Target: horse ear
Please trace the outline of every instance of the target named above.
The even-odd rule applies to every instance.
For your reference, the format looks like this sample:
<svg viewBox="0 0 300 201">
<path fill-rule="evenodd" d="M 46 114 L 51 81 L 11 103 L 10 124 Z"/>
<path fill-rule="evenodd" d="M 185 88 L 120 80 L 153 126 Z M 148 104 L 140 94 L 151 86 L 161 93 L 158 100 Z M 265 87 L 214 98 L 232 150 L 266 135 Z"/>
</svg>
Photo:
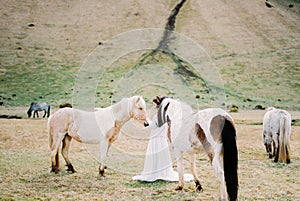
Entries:
<svg viewBox="0 0 300 201">
<path fill-rule="evenodd" d="M 141 96 L 138 96 L 137 100 L 136 101 L 137 104 L 140 100 L 141 98 Z"/>
</svg>

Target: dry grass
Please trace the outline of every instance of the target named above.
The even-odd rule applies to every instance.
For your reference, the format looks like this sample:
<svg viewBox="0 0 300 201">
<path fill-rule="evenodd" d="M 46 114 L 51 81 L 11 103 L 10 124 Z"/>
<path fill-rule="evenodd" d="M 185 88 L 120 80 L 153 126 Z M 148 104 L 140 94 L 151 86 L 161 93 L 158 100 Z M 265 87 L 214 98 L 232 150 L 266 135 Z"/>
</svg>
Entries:
<svg viewBox="0 0 300 201">
<path fill-rule="evenodd" d="M 109 154 L 109 165 L 106 178 L 101 178 L 97 173 L 98 163 L 94 158 L 94 147 L 86 147 L 90 152 L 85 151 L 79 143 L 73 141 L 70 154 L 74 166 L 79 171 L 75 174 L 66 173 L 64 166 L 58 175 L 50 173 L 50 161 L 48 143 L 48 138 L 46 130 L 46 120 L 34 120 L 30 119 L 14 120 L 0 119 L 0 134 L 0 190 L 0 200 L 198 200 L 218 200 L 218 184 L 205 154 L 203 153 L 198 156 L 197 165 L 204 189 L 202 193 L 195 192 L 193 182 L 187 183 L 183 191 L 179 192 L 174 190 L 176 183 L 160 181 L 152 183 L 144 183 L 131 180 L 131 176 L 140 172 L 143 164 L 143 157 L 147 144 L 147 138 L 140 140 L 133 139 L 138 135 L 147 135 L 146 130 L 131 129 L 127 126 Z M 300 200 L 300 175 L 299 171 L 300 165 L 300 139 L 299 135 L 300 127 L 293 126 L 291 143 L 292 153 L 291 159 L 292 163 L 288 165 L 273 162 L 267 158 L 262 142 L 261 125 L 250 125 L 261 122 L 263 111 L 243 111 L 232 115 L 236 120 L 245 123 L 237 125 L 238 129 L 239 169 L 239 200 Z M 300 112 L 292 112 L 293 118 L 299 118 Z M 129 159 L 130 155 L 136 156 Z"/>
</svg>

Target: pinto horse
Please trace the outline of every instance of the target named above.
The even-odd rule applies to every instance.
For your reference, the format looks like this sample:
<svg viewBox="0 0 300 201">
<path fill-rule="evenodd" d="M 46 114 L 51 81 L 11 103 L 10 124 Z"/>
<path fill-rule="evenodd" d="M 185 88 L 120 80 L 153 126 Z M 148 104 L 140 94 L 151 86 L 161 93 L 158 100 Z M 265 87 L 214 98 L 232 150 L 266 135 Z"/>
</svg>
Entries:
<svg viewBox="0 0 300 201">
<path fill-rule="evenodd" d="M 266 148 L 267 153 L 270 159 L 274 157 L 274 162 L 290 163 L 290 145 L 291 123 L 291 115 L 286 111 L 272 107 L 267 109 L 267 111 L 264 116 L 263 123 L 263 134 L 264 144 Z M 272 151 L 272 145 L 273 147 L 273 154 Z"/>
<path fill-rule="evenodd" d="M 36 103 L 32 102 L 28 111 L 27 112 L 29 118 L 31 117 L 32 113 L 33 110 L 33 117 L 34 119 L 36 114 L 38 118 L 39 117 L 38 112 L 39 111 L 44 111 L 43 119 L 47 113 L 47 117 L 51 116 L 50 115 L 50 105 L 49 105 L 45 103 L 39 104 L 41 103 Z"/>
<path fill-rule="evenodd" d="M 76 172 L 68 156 L 69 147 L 72 139 L 74 139 L 80 142 L 93 144 L 100 143 L 100 160 L 99 173 L 104 177 L 104 173 L 106 156 L 110 146 L 117 138 L 121 128 L 125 123 L 131 119 L 133 119 L 141 123 L 145 123 L 146 119 L 146 105 L 144 99 L 140 96 L 135 96 L 128 98 L 124 98 L 119 102 L 109 107 L 95 110 L 97 111 L 89 112 L 71 108 L 64 108 L 60 109 L 51 116 L 48 121 L 48 129 L 50 141 L 52 167 L 51 172 L 58 173 L 60 168 L 59 157 L 59 148 L 62 141 L 62 155 L 67 165 L 67 171 Z"/>
<path fill-rule="evenodd" d="M 197 190 L 202 191 L 202 187 L 196 172 L 195 159 L 197 154 L 203 147 L 206 152 L 215 171 L 216 175 L 220 182 L 220 200 L 237 200 L 238 188 L 238 177 L 237 173 L 238 163 L 238 154 L 236 142 L 236 130 L 233 119 L 223 109 L 213 108 L 197 111 L 193 110 L 190 106 L 185 103 L 169 98 L 165 98 L 161 100 L 158 112 L 158 122 L 163 122 L 160 124 L 168 123 L 169 127 L 168 137 L 172 145 L 177 164 L 177 169 L 179 176 L 179 183 L 175 190 L 183 190 L 184 182 L 183 153 L 189 153 L 191 169 L 195 180 Z"/>
</svg>

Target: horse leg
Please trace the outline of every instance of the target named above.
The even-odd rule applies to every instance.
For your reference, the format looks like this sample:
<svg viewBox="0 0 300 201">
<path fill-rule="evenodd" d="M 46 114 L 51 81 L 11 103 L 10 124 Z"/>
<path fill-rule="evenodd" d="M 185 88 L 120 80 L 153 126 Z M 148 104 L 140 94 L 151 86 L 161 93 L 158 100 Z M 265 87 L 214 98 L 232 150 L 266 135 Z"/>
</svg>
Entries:
<svg viewBox="0 0 300 201">
<path fill-rule="evenodd" d="M 276 133 L 273 135 L 274 149 L 274 153 L 275 159 L 274 157 L 274 162 L 278 162 L 279 152 L 279 137 L 278 133 Z"/>
<path fill-rule="evenodd" d="M 58 134 L 53 140 L 51 147 L 51 155 L 52 167 L 51 172 L 54 172 L 56 174 L 58 173 L 60 168 L 59 153 L 59 147 L 62 140 L 64 136 L 64 134 L 60 133 L 58 133 Z"/>
<path fill-rule="evenodd" d="M 51 150 L 51 161 L 52 163 L 51 172 L 54 172 L 56 175 L 59 171 L 60 166 L 59 157 L 59 153 L 58 151 L 60 150 L 56 149 L 55 150 Z"/>
<path fill-rule="evenodd" d="M 50 114 L 50 104 L 47 110 L 47 118 L 49 118 Z"/>
<path fill-rule="evenodd" d="M 290 148 L 289 146 L 291 145 L 288 144 L 286 149 L 286 153 L 287 157 L 286 162 L 288 165 L 290 162 L 290 150 L 289 152 Z"/>
<path fill-rule="evenodd" d="M 195 184 L 198 191 L 202 192 L 203 190 L 202 186 L 201 186 L 199 178 L 196 171 L 196 166 L 195 164 L 196 156 L 197 155 L 193 154 L 188 155 L 190 156 L 190 160 L 191 170 L 194 177 Z"/>
<path fill-rule="evenodd" d="M 177 164 L 177 168 L 179 179 L 178 186 L 174 189 L 177 190 L 182 190 L 184 185 L 184 174 L 183 159 L 182 153 L 179 151 L 175 151 L 174 149 L 175 156 L 176 154 Z"/>
<path fill-rule="evenodd" d="M 269 153 L 269 158 L 270 160 L 273 156 L 272 149 L 272 143 L 267 145 L 266 144 L 266 148 L 268 155 Z"/>
<path fill-rule="evenodd" d="M 46 114 L 46 110 L 44 110 L 44 113 L 43 118 L 45 118 Z"/>
<path fill-rule="evenodd" d="M 275 155 L 275 143 L 273 139 L 270 146 L 270 157 L 268 158 L 272 159 Z"/>
<path fill-rule="evenodd" d="M 57 150 L 55 154 L 55 151 L 52 152 L 51 150 L 51 158 L 52 164 L 51 171 L 49 172 L 54 172 L 56 175 L 59 171 L 60 166 L 59 157 L 59 153 L 58 151 L 60 150 Z"/>
<path fill-rule="evenodd" d="M 214 157 L 212 161 L 212 165 L 215 171 L 217 177 L 220 182 L 220 200 L 228 200 L 227 192 L 226 187 L 224 172 L 223 162 L 222 161 L 223 157 L 221 154 L 223 150 L 222 148 L 222 144 L 216 144 L 215 149 L 215 153 Z"/>
<path fill-rule="evenodd" d="M 76 171 L 70 161 L 68 151 L 69 153 L 70 142 L 71 144 L 72 137 L 67 134 L 66 134 L 62 142 L 63 142 L 62 147 L 62 154 L 66 163 L 67 167 L 68 167 L 67 171 L 71 171 L 73 173 L 77 172 Z"/>
<path fill-rule="evenodd" d="M 100 143 L 100 159 L 99 174 L 104 177 L 105 177 L 105 171 L 104 171 L 107 167 L 105 166 L 106 158 L 109 147 L 110 144 L 109 144 L 107 140 L 102 140 Z"/>
</svg>

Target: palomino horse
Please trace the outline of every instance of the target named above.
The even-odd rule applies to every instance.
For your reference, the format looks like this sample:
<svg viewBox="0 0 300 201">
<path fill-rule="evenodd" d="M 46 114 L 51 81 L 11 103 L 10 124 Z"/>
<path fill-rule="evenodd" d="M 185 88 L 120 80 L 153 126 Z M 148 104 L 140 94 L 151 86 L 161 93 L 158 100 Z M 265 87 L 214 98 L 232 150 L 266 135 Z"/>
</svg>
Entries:
<svg viewBox="0 0 300 201">
<path fill-rule="evenodd" d="M 100 161 L 99 172 L 103 177 L 104 174 L 106 155 L 110 146 L 116 139 L 122 126 L 131 119 L 136 120 L 141 123 L 146 121 L 146 105 L 144 99 L 140 96 L 135 96 L 128 98 L 124 98 L 119 102 L 107 108 L 97 109 L 97 111 L 91 112 L 84 111 L 72 108 L 64 108 L 60 109 L 51 116 L 48 121 L 48 125 L 50 141 L 52 167 L 51 172 L 58 173 L 60 167 L 59 158 L 59 148 L 62 141 L 62 154 L 68 167 L 67 171 L 75 172 L 75 170 L 69 159 L 68 154 L 70 143 L 73 138 L 78 141 L 84 143 L 100 143 Z"/>
<path fill-rule="evenodd" d="M 216 108 L 212 108 L 198 111 L 194 111 L 189 105 L 170 98 L 165 98 L 161 101 L 158 113 L 158 122 L 167 123 L 169 124 L 169 130 L 168 137 L 171 143 L 177 162 L 177 169 L 179 176 L 179 182 L 176 190 L 183 190 L 184 182 L 183 153 L 188 153 L 190 157 L 190 162 L 191 168 L 195 181 L 197 189 L 201 191 L 202 187 L 196 172 L 195 160 L 196 154 L 200 152 L 202 146 L 206 152 L 215 171 L 216 175 L 220 182 L 220 200 L 236 200 L 238 192 L 238 177 L 237 173 L 238 163 L 238 155 L 236 141 L 236 130 L 233 120 L 228 113 L 221 109 Z"/>
<path fill-rule="evenodd" d="M 36 114 L 38 118 L 39 117 L 38 112 L 39 111 L 44 111 L 43 119 L 47 113 L 47 117 L 51 116 L 50 115 L 50 105 L 46 104 L 47 103 L 43 103 L 41 104 L 32 102 L 30 107 L 28 111 L 27 112 L 29 118 L 31 117 L 32 113 L 33 110 L 34 114 L 33 112 L 33 117 L 34 119 Z"/>
<path fill-rule="evenodd" d="M 275 157 L 273 162 L 283 162 L 290 163 L 290 145 L 291 123 L 291 116 L 287 111 L 271 107 L 267 109 L 267 111 L 264 116 L 263 123 L 263 134 L 264 144 L 266 148 L 266 150 L 269 156 L 269 158 Z M 273 146 L 273 155 L 272 152 L 272 144 Z"/>
</svg>

